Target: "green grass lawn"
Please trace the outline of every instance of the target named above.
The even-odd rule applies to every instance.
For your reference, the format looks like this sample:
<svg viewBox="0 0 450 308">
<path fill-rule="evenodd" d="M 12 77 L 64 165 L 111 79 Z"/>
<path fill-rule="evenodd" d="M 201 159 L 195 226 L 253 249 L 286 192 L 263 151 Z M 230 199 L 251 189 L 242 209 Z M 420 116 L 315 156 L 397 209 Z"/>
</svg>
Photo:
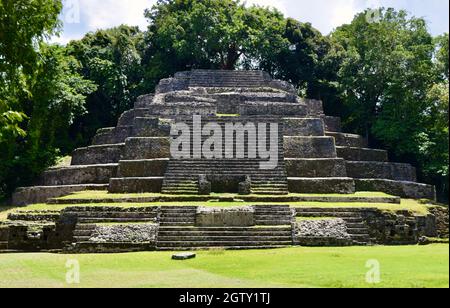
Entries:
<svg viewBox="0 0 450 308">
<path fill-rule="evenodd" d="M 290 248 L 275 250 L 251 251 L 221 251 L 199 252 L 196 259 L 185 261 L 172 261 L 170 252 L 154 252 L 104 255 L 64 255 L 42 254 L 12 254 L 0 255 L 0 287 L 73 287 L 65 282 L 67 260 L 72 259 L 78 260 L 80 265 L 80 284 L 74 287 L 191 287 L 198 288 L 223 287 L 362 287 L 444 287 L 449 288 L 449 245 L 431 245 L 425 246 L 321 248 Z M 375 285 L 366 283 L 367 260 L 376 260 L 380 263 L 381 283 Z"/>
</svg>

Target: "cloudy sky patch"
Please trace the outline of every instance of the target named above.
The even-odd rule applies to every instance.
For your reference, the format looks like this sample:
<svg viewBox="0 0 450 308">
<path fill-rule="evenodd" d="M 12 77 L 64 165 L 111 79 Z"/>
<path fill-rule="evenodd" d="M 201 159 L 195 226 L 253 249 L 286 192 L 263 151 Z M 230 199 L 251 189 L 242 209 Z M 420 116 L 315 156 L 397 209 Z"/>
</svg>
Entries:
<svg viewBox="0 0 450 308">
<path fill-rule="evenodd" d="M 269 6 L 277 8 L 287 16 L 297 19 L 303 22 L 309 22 L 323 33 L 327 34 L 340 25 L 351 22 L 355 14 L 369 7 L 373 8 L 382 6 L 387 7 L 393 7 L 397 9 L 404 9 L 416 16 L 425 18 L 429 23 L 430 30 L 435 36 L 449 31 L 449 0 L 312 0 L 246 0 L 247 5 L 257 4 L 263 6 Z M 61 18 L 64 24 L 63 32 L 59 38 L 54 38 L 53 41 L 65 44 L 70 40 L 82 38 L 85 33 L 99 29 L 113 27 L 122 24 L 137 25 L 144 31 L 148 25 L 144 15 L 144 10 L 155 4 L 157 0 L 64 0 L 64 10 Z"/>
</svg>

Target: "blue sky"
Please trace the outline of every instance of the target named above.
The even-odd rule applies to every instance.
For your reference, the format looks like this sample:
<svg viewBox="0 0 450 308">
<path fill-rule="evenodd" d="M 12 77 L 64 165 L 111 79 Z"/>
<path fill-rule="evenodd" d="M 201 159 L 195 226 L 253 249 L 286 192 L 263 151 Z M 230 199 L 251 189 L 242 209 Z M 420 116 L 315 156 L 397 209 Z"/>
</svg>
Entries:
<svg viewBox="0 0 450 308">
<path fill-rule="evenodd" d="M 419 17 L 423 17 L 428 21 L 429 29 L 435 36 L 449 31 L 449 0 L 443 0 L 246 0 L 247 4 L 255 4 L 276 7 L 287 16 L 295 18 L 303 22 L 309 22 L 323 33 L 327 34 L 338 26 L 350 22 L 355 14 L 367 8 L 383 7 L 393 7 L 397 9 L 405 9 L 413 15 Z M 59 38 L 53 38 L 52 41 L 63 43 L 83 37 L 85 33 L 102 28 L 107 28 L 123 24 L 136 25 L 145 30 L 147 23 L 143 15 L 144 9 L 152 6 L 157 0 L 64 0 L 64 10 L 61 18 L 64 24 L 63 32 Z"/>
</svg>

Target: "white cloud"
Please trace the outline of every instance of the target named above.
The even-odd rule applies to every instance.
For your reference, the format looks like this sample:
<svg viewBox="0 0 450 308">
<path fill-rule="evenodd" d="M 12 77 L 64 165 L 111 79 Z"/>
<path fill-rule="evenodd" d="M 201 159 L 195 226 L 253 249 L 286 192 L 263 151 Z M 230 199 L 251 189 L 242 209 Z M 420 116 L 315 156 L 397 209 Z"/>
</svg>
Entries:
<svg viewBox="0 0 450 308">
<path fill-rule="evenodd" d="M 86 19 L 86 24 L 89 29 L 93 30 L 112 27 L 122 24 L 126 24 L 139 26 L 143 30 L 145 30 L 147 26 L 147 22 L 144 16 L 144 10 L 151 7 L 157 1 L 151 0 L 131 0 L 127 1 L 121 0 L 80 0 L 80 9 L 82 18 Z"/>
<path fill-rule="evenodd" d="M 275 7 L 287 16 L 297 19 L 303 22 L 309 22 L 324 34 L 328 34 L 335 28 L 345 23 L 350 23 L 355 14 L 367 8 L 373 8 L 383 6 L 392 6 L 398 9 L 404 8 L 416 15 L 426 17 L 430 22 L 430 26 L 433 33 L 438 34 L 448 30 L 448 0 L 442 0 L 316 0 L 246 0 L 247 5 L 258 4 L 256 5 Z M 108 28 L 124 24 L 139 26 L 142 30 L 146 29 L 148 24 L 143 15 L 145 9 L 155 4 L 157 0 L 65 0 L 65 9 L 74 5 L 79 8 L 79 23 L 67 22 L 74 19 L 74 15 L 62 16 L 64 23 L 64 31 L 60 38 L 53 38 L 52 42 L 66 43 L 73 39 L 79 39 L 87 32 L 103 28 Z"/>
<path fill-rule="evenodd" d="M 288 10 L 287 9 L 286 4 L 284 0 L 248 0 L 244 1 L 248 6 L 253 5 L 259 5 L 265 7 L 271 7 L 276 8 L 284 14 L 287 15 Z"/>
</svg>

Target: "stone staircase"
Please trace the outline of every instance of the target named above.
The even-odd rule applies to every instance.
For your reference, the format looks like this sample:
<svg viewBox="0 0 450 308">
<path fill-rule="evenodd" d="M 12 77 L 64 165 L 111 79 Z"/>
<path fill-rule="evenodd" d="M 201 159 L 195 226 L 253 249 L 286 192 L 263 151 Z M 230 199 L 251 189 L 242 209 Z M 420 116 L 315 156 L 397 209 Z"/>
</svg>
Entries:
<svg viewBox="0 0 450 308">
<path fill-rule="evenodd" d="M 160 224 L 157 241 L 157 250 L 196 250 L 217 248 L 226 249 L 257 249 L 278 248 L 292 245 L 292 213 L 289 206 L 272 206 L 268 205 L 255 207 L 255 227 L 195 227 L 195 220 L 197 207 L 161 207 Z"/>
<path fill-rule="evenodd" d="M 266 226 L 287 225 L 291 225 L 293 221 L 293 214 L 291 209 L 289 205 L 259 205 L 254 207 L 255 211 L 254 217 L 255 217 L 255 225 Z"/>
<path fill-rule="evenodd" d="M 158 236 L 157 245 L 157 250 L 197 250 L 217 248 L 226 249 L 266 249 L 287 247 L 292 245 L 292 230 L 290 226 L 283 227 L 273 226 L 271 227 L 226 227 L 216 228 L 176 227 L 160 227 Z"/>
<path fill-rule="evenodd" d="M 284 156 L 283 123 L 277 118 L 257 117 L 233 117 L 227 118 L 211 117 L 203 121 L 202 119 L 202 125 L 213 122 L 219 124 L 223 132 L 227 123 L 246 123 L 251 122 L 257 127 L 259 123 L 278 123 L 279 127 L 278 138 L 278 158 L 277 167 L 272 170 L 262 170 L 259 164 L 265 160 L 258 158 L 248 158 L 248 135 L 245 136 L 244 144 L 245 158 L 221 159 L 170 159 L 164 178 L 162 193 L 167 194 L 198 194 L 198 180 L 200 175 L 218 178 L 222 177 L 243 177 L 250 176 L 251 180 L 251 191 L 255 194 L 283 195 L 288 193 L 288 185 L 284 162 Z M 233 148 L 233 156 L 236 157 L 236 144 L 226 144 L 225 134 L 222 135 L 222 154 L 228 146 Z M 177 119 L 193 129 L 193 118 Z M 191 157 L 193 157 L 195 152 L 202 152 L 193 142 L 193 138 L 191 138 Z M 202 143 L 210 137 L 202 136 Z"/>
<path fill-rule="evenodd" d="M 75 243 L 81 243 L 88 242 L 89 240 L 92 236 L 96 228 L 96 224 L 80 223 L 76 225 L 73 238 Z"/>
<path fill-rule="evenodd" d="M 318 218 L 322 217 L 327 218 L 338 218 L 342 219 L 346 222 L 348 235 L 350 235 L 354 245 L 369 245 L 371 241 L 369 234 L 369 229 L 365 223 L 362 215 L 361 210 L 352 208 L 295 208 L 296 216 L 299 217 Z"/>
<path fill-rule="evenodd" d="M 159 221 L 160 227 L 183 226 L 194 226 L 195 222 L 197 207 L 186 206 L 180 207 L 175 207 L 165 206 L 160 208 Z"/>
</svg>

